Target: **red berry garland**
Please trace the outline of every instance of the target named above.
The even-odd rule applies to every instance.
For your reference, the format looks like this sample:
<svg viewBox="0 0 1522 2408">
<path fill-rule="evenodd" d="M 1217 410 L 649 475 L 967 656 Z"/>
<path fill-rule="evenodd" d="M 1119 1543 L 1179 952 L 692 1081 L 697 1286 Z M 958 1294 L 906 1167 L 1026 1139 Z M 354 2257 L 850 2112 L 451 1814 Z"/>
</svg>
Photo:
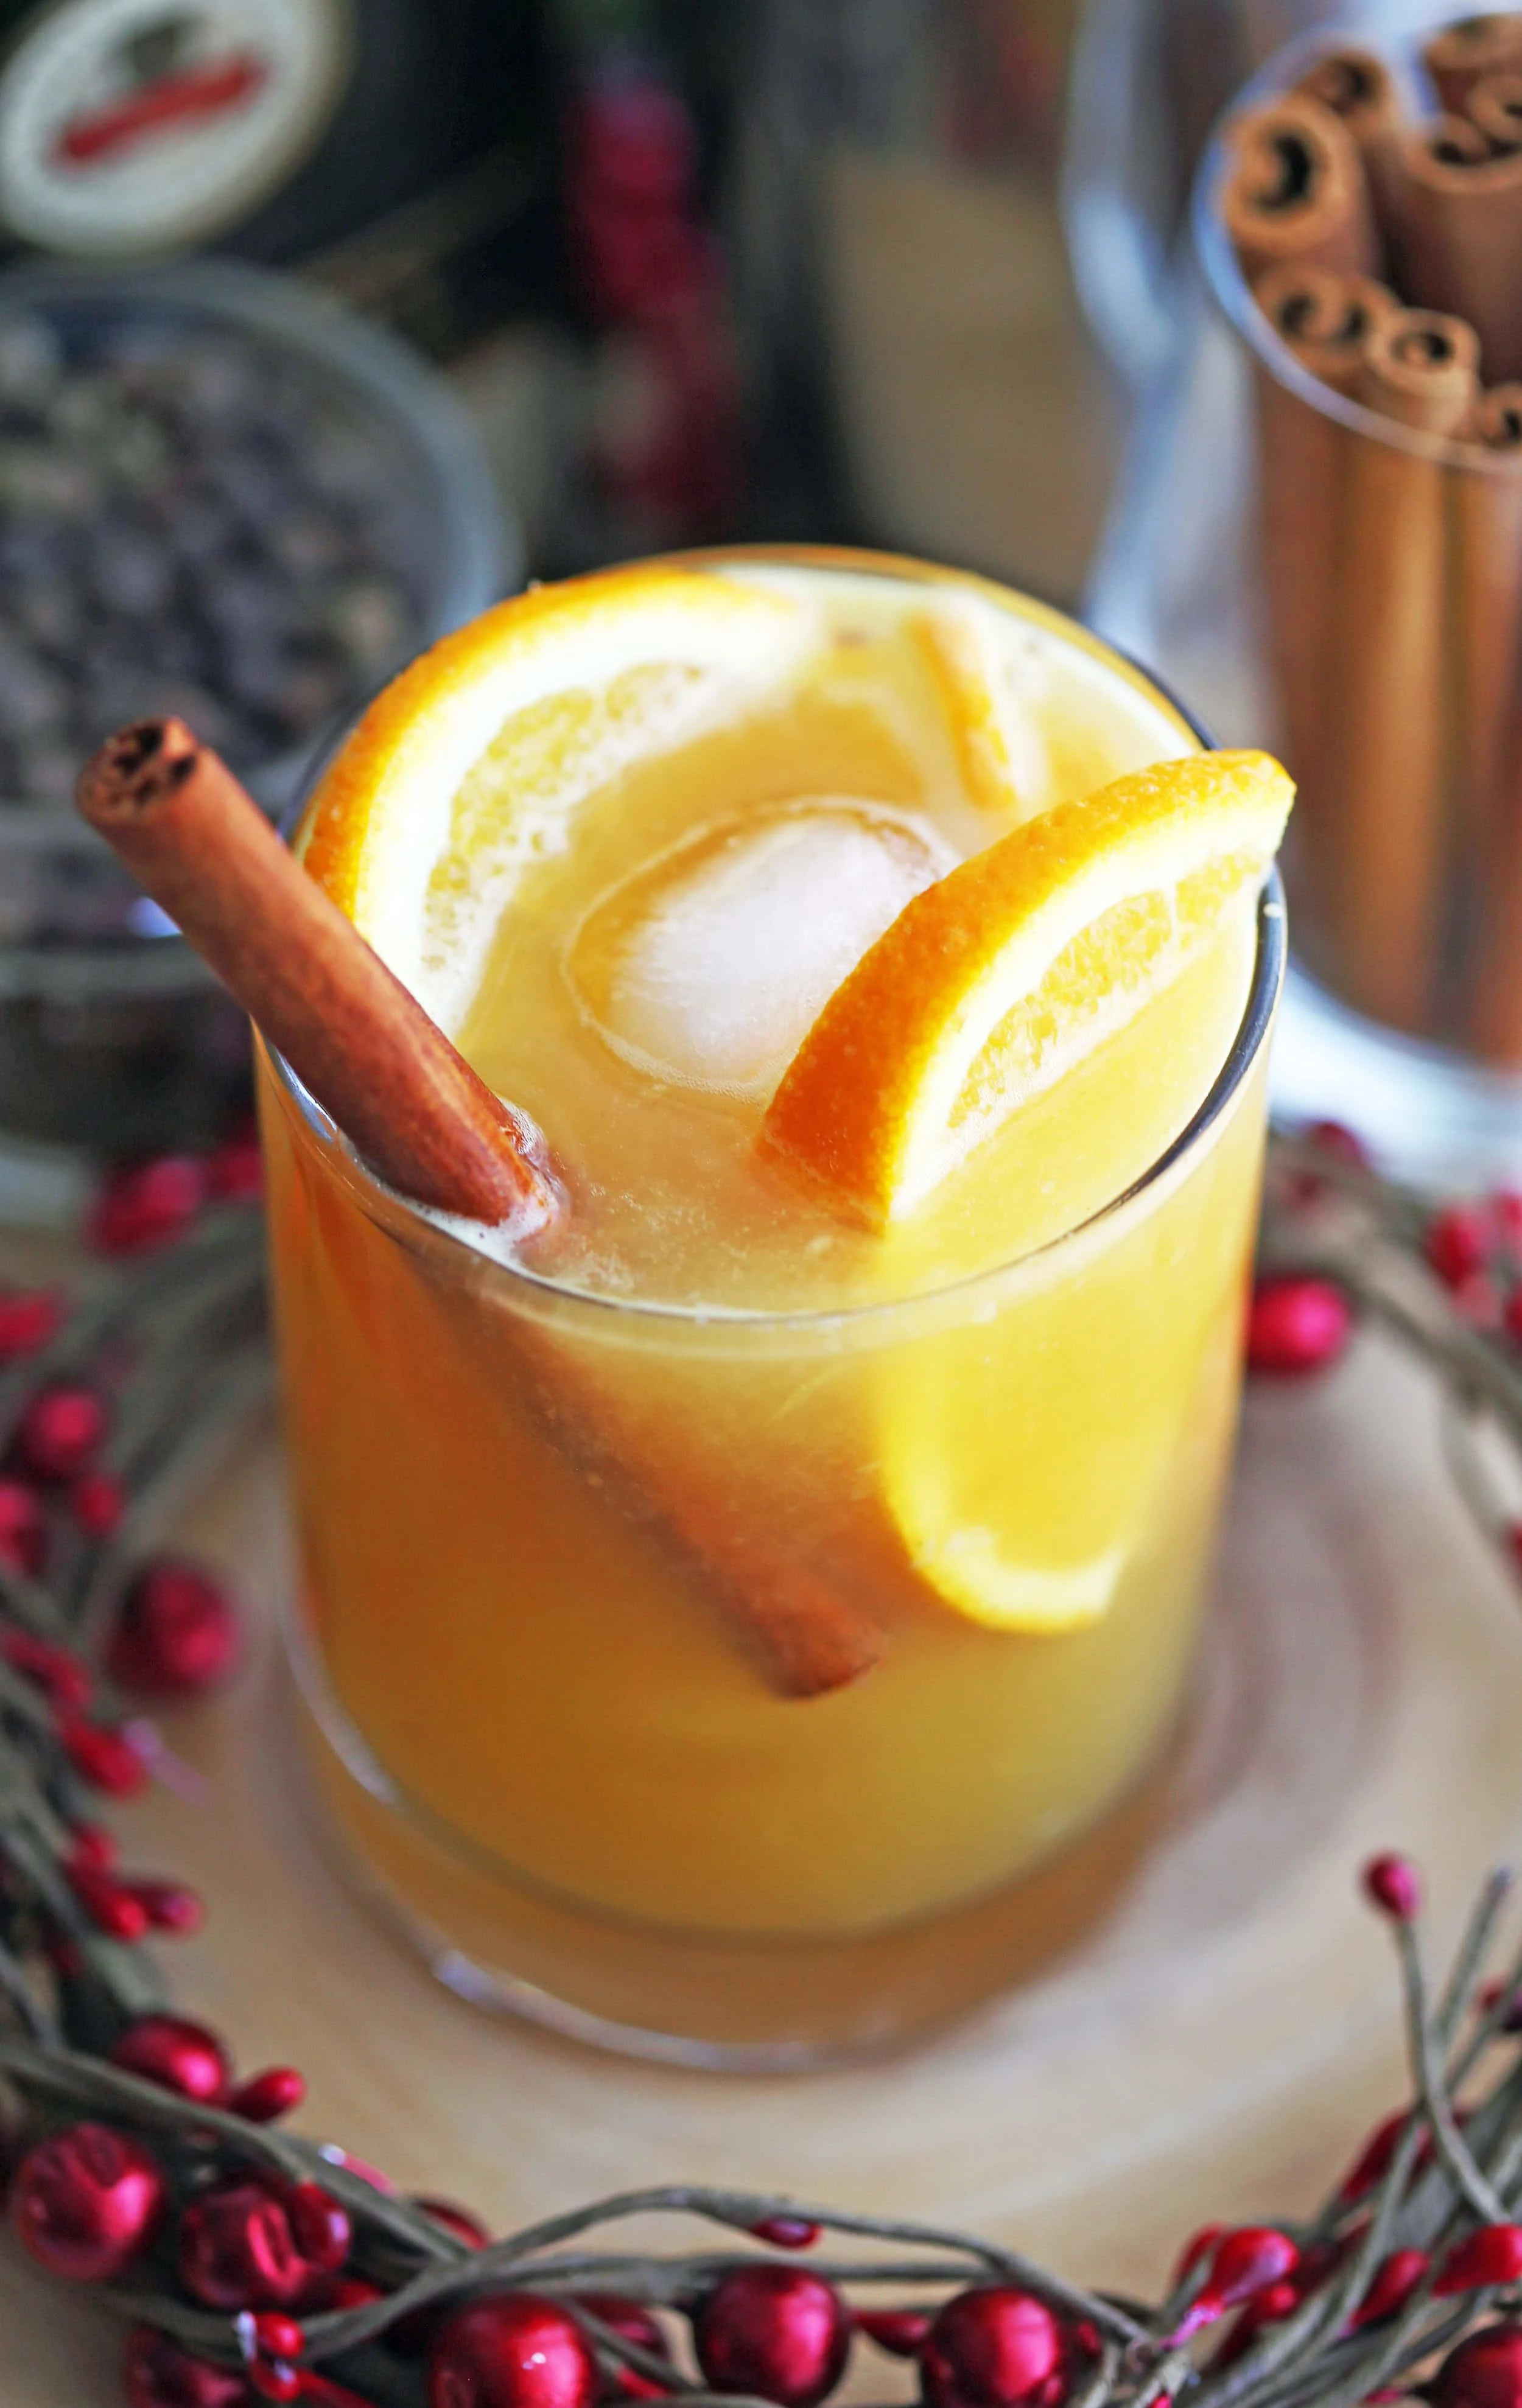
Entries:
<svg viewBox="0 0 1522 2408">
<path fill-rule="evenodd" d="M 0 1298 L 0 2077 L 24 2111 L 11 2151 L 8 2224 L 35 2261 L 65 2279 L 124 2286 L 137 2315 L 122 2361 L 128 2408 L 249 2408 L 259 2399 L 346 2407 L 591 2408 L 690 2391 L 692 2358 L 712 2391 L 818 2408 L 844 2375 L 854 2338 L 917 2364 L 926 2408 L 1139 2408 L 1231 2381 L 1233 2408 L 1306 2408 L 1324 2352 L 1325 2387 L 1345 2402 L 1419 2387 L 1435 2408 L 1522 2408 L 1522 2326 L 1490 2312 L 1522 2296 L 1522 2168 L 1509 2164 L 1522 2022 L 1522 1960 L 1489 1978 L 1481 1971 L 1502 1885 L 1486 1892 L 1464 1951 L 1464 1982 L 1436 2028 L 1419 1968 L 1420 1883 L 1409 1858 L 1386 1854 L 1364 1870 L 1365 1896 L 1395 1928 L 1414 2030 L 1415 2103 L 1378 2127 L 1322 2213 L 1304 2229 L 1209 2226 L 1186 2248 L 1168 2297 L 1151 2311 L 1084 2293 L 962 2238 L 696 2189 L 652 2192 L 556 2221 L 555 2243 L 576 2243 L 565 2268 L 544 2235 L 495 2243 L 466 2208 L 407 2199 L 350 2153 L 268 2130 L 303 2103 L 301 2074 L 278 2065 L 240 2079 L 219 2035 L 157 2003 L 142 1940 L 195 1928 L 201 1902 L 183 1884 L 123 1870 L 84 1793 L 128 1798 L 146 1782 L 155 1753 L 144 1727 L 118 1724 L 107 1687 L 69 1644 L 69 1600 L 107 1575 L 118 1606 L 108 1672 L 162 1697 L 201 1690 L 231 1668 L 237 1631 L 225 1594 L 192 1566 L 132 1564 L 135 1348 L 152 1353 L 152 1299 L 172 1241 L 208 1280 L 208 1347 L 239 1281 L 252 1298 L 260 1282 L 255 1215 L 206 1199 L 242 1192 L 248 1165 L 186 1180 L 123 1178 L 97 1226 L 112 1266 L 77 1325 L 37 1291 Z M 1493 1321 L 1522 1328 L 1522 1198 L 1500 1197 L 1461 1221 L 1401 1205 L 1410 1245 L 1442 1273 L 1453 1313 L 1473 1315 L 1477 1281 L 1500 1300 Z M 1260 1359 L 1266 1293 L 1275 1369 L 1305 1370 L 1334 1358 L 1353 1326 L 1348 1293 L 1378 1311 L 1353 1254 L 1338 1271 L 1275 1268 L 1256 1302 Z M 739 2255 L 671 2260 L 586 2257 L 586 2236 L 613 2214 L 680 2208 L 740 2239 Z M 936 2258 L 900 2270 L 912 2297 L 854 2304 L 863 2267 L 758 2256 L 822 2249 L 828 2233 L 867 2232 Z M 1354 1145 L 1294 1156 L 1296 1226 L 1318 1226 L 1346 1195 L 1384 1194 Z M 1436 2067 L 1486 2064 L 1500 2050 L 1500 2123 L 1485 2099 L 1432 2096 Z M 167 1226 L 175 1195 L 199 1198 L 178 1237 Z M 1322 2324 L 1286 2360 L 1306 2310 Z M 169 1430 L 184 1414 L 160 1376 Z M 1499 1366 L 1512 1339 L 1486 1337 Z M 1324 1294 L 1307 1322 L 1306 1282 Z"/>
</svg>

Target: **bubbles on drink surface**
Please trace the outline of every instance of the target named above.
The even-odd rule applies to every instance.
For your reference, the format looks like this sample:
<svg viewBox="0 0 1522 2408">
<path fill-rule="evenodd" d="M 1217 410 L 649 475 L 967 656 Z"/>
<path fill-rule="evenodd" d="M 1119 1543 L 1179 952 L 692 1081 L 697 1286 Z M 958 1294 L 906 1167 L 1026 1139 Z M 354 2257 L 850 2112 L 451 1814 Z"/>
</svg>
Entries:
<svg viewBox="0 0 1522 2408">
<path fill-rule="evenodd" d="M 884 808 L 840 796 L 817 796 L 706 829 L 636 872 L 593 907 L 570 945 L 567 968 L 579 1006 L 620 1056 L 659 1079 L 740 1095 L 768 1095 L 828 997 L 913 896 L 945 872 L 955 856 L 930 827 Z"/>
</svg>

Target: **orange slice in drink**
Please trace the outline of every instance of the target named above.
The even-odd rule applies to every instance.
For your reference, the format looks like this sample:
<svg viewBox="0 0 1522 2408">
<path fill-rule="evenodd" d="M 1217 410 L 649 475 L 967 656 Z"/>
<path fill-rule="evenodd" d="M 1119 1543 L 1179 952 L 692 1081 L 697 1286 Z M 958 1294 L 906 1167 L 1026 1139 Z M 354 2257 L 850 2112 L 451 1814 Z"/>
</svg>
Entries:
<svg viewBox="0 0 1522 2408">
<path fill-rule="evenodd" d="M 307 867 L 448 1033 L 455 1030 L 476 990 L 502 910 L 526 864 L 567 844 L 575 811 L 591 794 L 634 764 L 741 715 L 796 671 L 819 638 L 816 614 L 802 598 L 716 571 L 646 565 L 535 590 L 504 603 L 420 656 L 373 704 L 323 781 L 297 844 Z"/>
<path fill-rule="evenodd" d="M 835 993 L 786 1072 L 768 1116 L 766 1138 L 851 1215 L 882 1226 L 884 1262 L 897 1276 L 920 1238 L 915 1211 L 992 1132 L 1040 1095 L 1030 1124 L 1055 1176 L 1069 1153 L 1114 1162 L 1122 1190 L 1146 1165 L 1125 1130 L 1109 1125 L 1140 1068 L 1149 1085 L 1145 1125 L 1183 1128 L 1229 1045 L 1250 974 L 1256 898 L 1290 807 L 1289 779 L 1264 754 L 1201 755 L 1138 774 L 1029 823 L 915 898 Z M 1046 1640 L 1084 1629 L 1112 1611 L 1150 1533 L 1156 1497 L 1181 1442 L 1178 1424 L 1107 1392 L 1086 1401 L 1083 1444 L 1068 1408 L 1051 1416 L 1009 1395 L 1010 1361 L 976 1313 L 950 1312 L 924 1332 L 910 1373 L 897 1362 L 874 1400 L 876 1494 L 896 1550 L 929 1602 L 1013 1639 Z M 1198 1311 L 1170 1315 L 1154 1339 L 1176 1369 L 1156 1383 L 1187 1418 L 1209 1379 L 1226 1376 L 1220 1298 L 1240 1267 L 1201 1259 Z M 1019 1304 L 1036 1356 L 1070 1347 L 1072 1317 L 1091 1309 L 1073 1271 L 1044 1284 L 1038 1254 Z M 1144 1051 L 1118 1055 L 1130 1072 L 1107 1073 L 1098 1054 L 1110 1039 Z"/>
<path fill-rule="evenodd" d="M 1282 836 L 1294 788 L 1285 772 L 1265 753 L 1206 753 L 1154 767 L 1034 818 L 914 897 L 830 997 L 783 1076 L 764 1119 L 762 1145 L 815 1183 L 842 1215 L 879 1228 L 909 1218 L 995 1129 L 1113 1037 L 1172 982 L 1231 913 L 1251 906 Z"/>
</svg>

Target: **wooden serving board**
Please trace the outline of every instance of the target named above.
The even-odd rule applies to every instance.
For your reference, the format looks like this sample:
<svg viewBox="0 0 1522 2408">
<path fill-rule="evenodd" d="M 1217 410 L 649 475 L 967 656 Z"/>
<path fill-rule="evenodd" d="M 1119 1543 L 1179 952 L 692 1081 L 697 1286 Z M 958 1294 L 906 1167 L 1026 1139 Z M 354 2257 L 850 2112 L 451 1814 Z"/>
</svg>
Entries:
<svg viewBox="0 0 1522 2408">
<path fill-rule="evenodd" d="M 171 1959 L 179 1998 L 231 2036 L 244 2066 L 294 2060 L 311 2083 L 305 2125 L 381 2165 L 402 2185 L 461 2198 L 503 2227 L 626 2185 L 665 2178 L 719 2179 L 984 2229 L 1092 2281 L 1152 2289 L 1185 2236 L 1202 2221 L 1297 2210 L 1329 2182 L 1363 2130 L 1400 2095 L 1399 2032 L 1387 1938 L 1352 1895 L 1357 1865 L 1377 1845 L 1411 1846 L 1430 1880 L 1434 1941 L 1445 1947 L 1482 1870 L 1508 1849 L 1522 1803 L 1522 1612 L 1449 1487 L 1438 1449 L 1434 1392 L 1426 1377 L 1370 1339 L 1328 1382 L 1251 1398 L 1206 1663 L 1175 1752 L 1164 1830 L 1143 1870 L 1107 1924 L 1021 1993 L 913 2055 L 806 2077 L 721 2078 L 619 2060 L 478 2013 L 440 1990 L 350 1895 L 328 1863 L 304 1806 L 271 1612 L 290 1576 L 278 1439 L 268 1420 L 248 1431 L 176 1536 L 228 1570 L 256 1616 L 251 1660 L 227 1696 L 165 1724 L 174 1747 L 208 1783 L 201 1804 L 162 1791 L 122 1819 L 131 1860 L 187 1874 L 212 1902 L 208 1932 Z M 0 2399 L 7 2408 L 86 2408 L 117 2401 L 117 2336 L 87 2301 L 35 2280 L 0 2250 Z"/>
</svg>

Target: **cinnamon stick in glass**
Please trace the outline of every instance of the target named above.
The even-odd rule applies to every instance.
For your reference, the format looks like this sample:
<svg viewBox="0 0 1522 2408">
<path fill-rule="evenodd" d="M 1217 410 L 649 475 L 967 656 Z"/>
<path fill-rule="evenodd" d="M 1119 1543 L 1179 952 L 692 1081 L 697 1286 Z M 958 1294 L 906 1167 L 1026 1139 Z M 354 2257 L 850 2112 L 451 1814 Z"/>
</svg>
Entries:
<svg viewBox="0 0 1522 2408">
<path fill-rule="evenodd" d="M 291 854 L 225 765 L 173 718 L 141 723 L 110 738 L 87 767 L 79 782 L 79 808 L 224 982 L 359 1153 L 398 1194 L 428 1207 L 529 1235 L 562 1211 L 562 1193 L 537 1131 L 487 1088 L 418 1002 Z M 703 1488 L 692 1466 L 655 1467 L 628 1416 L 610 1428 L 613 1405 L 568 1355 L 524 1329 L 524 1370 L 553 1401 L 557 1428 L 574 1428 L 661 1529 L 680 1566 L 733 1626 L 740 1642 L 781 1695 L 813 1697 L 860 1676 L 882 1657 L 884 1637 L 864 1608 L 787 1556 L 784 1537 L 739 1526 L 725 1496 Z"/>
<path fill-rule="evenodd" d="M 1357 145 L 1363 164 L 1381 244 L 1387 257 L 1398 251 L 1401 193 L 1400 144 L 1405 129 L 1404 114 L 1391 72 L 1378 51 L 1350 44 L 1324 52 L 1299 79 L 1294 92 L 1327 108 L 1341 121 Z"/>
<path fill-rule="evenodd" d="M 1328 814 L 1336 802 L 1326 796 L 1329 653 L 1348 437 L 1345 429 L 1260 362 L 1256 367 L 1258 456 L 1258 543 L 1266 619 L 1266 646 L 1280 714 L 1280 741 L 1299 792 L 1289 867 L 1297 913 L 1303 912 L 1312 949 L 1323 914 L 1319 882 Z M 1335 392 L 1350 395 L 1357 388 L 1368 339 L 1400 306 L 1385 286 L 1366 278 L 1312 266 L 1284 265 L 1269 270 L 1253 288 L 1257 305 L 1302 370 Z"/>
<path fill-rule="evenodd" d="M 1495 802 L 1504 727 L 1512 704 L 1522 629 L 1522 384 L 1513 383 L 1485 392 L 1462 433 L 1476 452 L 1476 467 L 1455 473 L 1457 561 L 1456 621 L 1461 763 L 1476 854 L 1483 858 L 1494 851 L 1490 823 Z"/>
<path fill-rule="evenodd" d="M 1492 384 L 1522 378 L 1522 150 L 1498 156 L 1478 125 L 1466 117 L 1442 119 L 1407 136 L 1400 153 L 1405 179 L 1400 257 L 1401 291 L 1413 304 L 1468 321 L 1478 334 L 1485 380 Z"/>
<path fill-rule="evenodd" d="M 1399 442 L 1400 427 L 1432 437 L 1455 435 L 1472 410 L 1478 384 L 1478 342 L 1469 325 L 1434 313 L 1401 308 L 1373 331 L 1366 347 L 1356 397 L 1392 422 L 1392 440 L 1349 432 L 1339 569 L 1329 637 L 1331 711 L 1327 791 L 1334 806 L 1323 852 L 1327 967 L 1336 988 L 1359 1010 L 1414 1032 L 1429 1031 L 1436 998 L 1443 922 L 1440 886 L 1444 869 L 1446 516 L 1443 461 Z"/>
<path fill-rule="evenodd" d="M 1221 202 L 1226 227 L 1249 281 L 1270 267 L 1288 261 L 1365 273 L 1377 270 L 1379 247 L 1358 145 L 1333 111 L 1304 96 L 1290 96 L 1242 114 L 1229 129 L 1230 162 Z"/>
<path fill-rule="evenodd" d="M 1446 112 L 1462 113 L 1473 84 L 1497 72 L 1522 72 L 1522 13 L 1507 12 L 1461 18 L 1442 26 L 1424 45 L 1420 55 Z"/>
<path fill-rule="evenodd" d="M 1461 563 L 1459 637 L 1471 845 L 1474 867 L 1469 906 L 1472 968 L 1468 1037 L 1480 1056 L 1506 1068 L 1522 1068 L 1522 382 L 1486 393 L 1465 435 L 1488 464 L 1458 476 L 1458 535 Z"/>
<path fill-rule="evenodd" d="M 324 892 L 305 873 L 232 773 L 179 719 L 137 722 L 108 739 L 87 766 L 79 782 L 79 809 L 224 983 L 364 1158 L 398 1192 L 427 1207 L 527 1234 L 544 1226 L 559 1211 L 559 1194 L 538 1131 L 491 1092 Z"/>
<path fill-rule="evenodd" d="M 1476 83 L 1469 93 L 1464 112 L 1499 155 L 1522 150 L 1522 71 L 1515 70 L 1488 77 Z"/>
</svg>

